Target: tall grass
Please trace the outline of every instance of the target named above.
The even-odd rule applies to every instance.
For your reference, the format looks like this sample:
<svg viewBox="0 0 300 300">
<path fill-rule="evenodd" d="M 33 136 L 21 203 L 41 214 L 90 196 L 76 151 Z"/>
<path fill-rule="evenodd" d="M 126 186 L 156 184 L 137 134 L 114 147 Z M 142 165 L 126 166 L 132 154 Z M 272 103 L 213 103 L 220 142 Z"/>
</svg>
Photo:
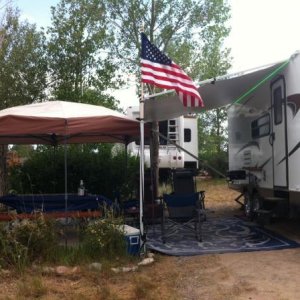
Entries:
<svg viewBox="0 0 300 300">
<path fill-rule="evenodd" d="M 57 246 L 57 242 L 56 233 L 54 229 L 54 222 L 45 220 L 42 214 L 39 214 L 36 219 L 30 220 L 14 221 L 5 225 L 1 224 L 0 233 L 0 256 L 1 258 L 0 263 L 2 267 L 7 267 L 14 266 L 18 271 L 22 272 L 24 268 L 34 261 L 41 260 L 46 260 L 50 257 Z"/>
<path fill-rule="evenodd" d="M 35 276 L 31 278 L 27 277 L 22 277 L 20 281 L 18 282 L 17 287 L 17 296 L 21 299 L 30 299 L 41 298 L 41 297 L 46 295 L 48 291 L 47 287 L 43 284 L 42 278 Z"/>
<path fill-rule="evenodd" d="M 136 276 L 135 279 L 134 291 L 135 299 L 159 299 L 159 294 L 157 290 L 157 286 L 155 282 L 154 283 L 153 278 L 152 278 L 145 276 Z"/>
<path fill-rule="evenodd" d="M 205 179 L 198 177 L 195 178 L 196 184 L 196 189 L 197 191 L 204 190 L 213 191 L 215 187 L 225 188 L 223 187 L 227 185 L 227 183 L 226 179 L 220 178 L 211 178 Z M 171 182 L 167 182 L 165 183 L 161 183 L 159 187 L 159 194 L 161 195 L 171 193 L 173 192 L 173 188 Z"/>
<path fill-rule="evenodd" d="M 46 220 L 42 214 L 35 219 L 31 220 L 24 220 L 20 222 L 12 222 L 5 225 L 2 224 L 0 228 L 0 268 L 13 268 L 22 273 L 26 267 L 33 263 L 43 264 L 56 263 L 72 265 L 96 261 L 106 261 L 112 258 L 122 258 L 126 259 L 127 255 L 126 242 L 121 224 L 124 224 L 124 219 L 113 216 L 113 212 L 107 210 L 105 218 L 97 219 L 85 223 L 80 229 L 80 238 L 72 245 L 66 246 L 59 243 L 59 232 L 61 228 L 58 224 L 52 221 Z"/>
</svg>

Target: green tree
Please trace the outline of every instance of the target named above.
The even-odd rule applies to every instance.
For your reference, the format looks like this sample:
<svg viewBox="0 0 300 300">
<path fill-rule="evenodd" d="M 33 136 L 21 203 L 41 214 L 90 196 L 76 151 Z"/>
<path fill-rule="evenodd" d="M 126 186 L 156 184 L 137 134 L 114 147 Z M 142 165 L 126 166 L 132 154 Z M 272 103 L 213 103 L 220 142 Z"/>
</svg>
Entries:
<svg viewBox="0 0 300 300">
<path fill-rule="evenodd" d="M 37 30 L 35 25 L 32 25 L 27 22 L 21 22 L 19 18 L 19 11 L 9 7 L 5 12 L 0 27 L 1 46 L 0 51 L 0 96 L 1 100 L 0 107 L 1 109 L 17 105 L 30 103 L 41 100 L 44 96 L 46 85 L 47 63 L 45 52 L 45 38 L 43 33 Z"/>
<path fill-rule="evenodd" d="M 107 34 L 103 3 L 98 0 L 89 1 L 85 0 L 61 0 L 56 7 L 51 7 L 52 19 L 52 25 L 48 28 L 49 40 L 48 48 L 49 54 L 51 81 L 51 85 L 53 89 L 53 96 L 61 100 L 66 100 L 80 102 L 88 102 L 94 104 L 99 104 L 111 107 L 116 109 L 117 101 L 106 92 L 108 88 L 115 88 L 119 85 L 120 81 L 116 75 L 117 67 L 110 58 L 105 51 L 105 46 L 111 40 Z"/>
<path fill-rule="evenodd" d="M 47 62 L 45 54 L 45 38 L 42 32 L 38 31 L 35 26 L 28 23 L 20 21 L 18 10 L 7 7 L 3 13 L 0 25 L 0 96 L 0 109 L 23 104 L 31 103 L 35 101 L 40 101 L 44 96 L 46 84 Z M 6 163 L 7 146 L 0 146 L 0 195 L 6 192 L 6 180 L 7 176 Z"/>
<path fill-rule="evenodd" d="M 225 109 L 215 109 L 210 111 L 201 113 L 198 119 L 199 149 L 199 156 L 203 163 L 202 167 L 207 170 L 209 170 L 212 175 L 217 176 L 219 175 L 212 169 L 215 169 L 224 175 L 228 167 L 227 164 L 228 160 L 227 145 L 227 113 Z"/>
<path fill-rule="evenodd" d="M 120 60 L 128 71 L 136 71 L 139 64 L 140 38 L 140 30 L 142 26 L 150 41 L 166 53 L 190 75 L 195 80 L 201 80 L 219 75 L 226 71 L 230 65 L 228 62 L 229 58 L 229 50 L 224 48 L 223 43 L 229 32 L 226 23 L 229 18 L 229 6 L 225 0 L 149 0 L 133 1 L 117 0 L 105 0 L 108 25 L 115 42 L 112 46 L 112 51 L 117 54 Z M 152 145 L 153 159 L 151 165 L 154 170 L 156 186 L 158 185 L 158 136 L 153 133 L 152 140 Z M 157 131 L 157 123 L 153 123 L 152 128 Z M 154 187 L 155 192 L 157 193 L 157 187 Z"/>
<path fill-rule="evenodd" d="M 225 108 L 218 108 L 200 114 L 198 123 L 199 141 L 199 157 L 214 168 L 224 174 L 227 169 L 227 112 Z M 214 78 L 218 76 L 226 74 L 226 73 L 230 66 L 229 50 L 222 48 L 223 37 L 228 34 L 228 29 L 213 25 L 210 29 L 202 33 L 202 38 L 205 42 L 202 49 L 201 56 L 194 68 L 200 71 L 201 78 L 205 79 L 210 78 Z M 222 14 L 220 16 L 222 19 Z"/>
<path fill-rule="evenodd" d="M 139 65 L 140 37 L 140 31 L 143 27 L 144 31 L 152 43 L 165 52 L 178 64 L 196 79 L 203 79 L 202 72 L 198 67 L 202 62 L 203 58 L 207 60 L 213 49 L 219 54 L 219 59 L 225 64 L 229 51 L 221 48 L 225 37 L 229 34 L 229 30 L 226 26 L 226 22 L 229 17 L 229 8 L 226 1 L 222 0 L 204 0 L 200 1 L 186 0 L 155 0 L 129 1 L 121 0 L 117 1 L 113 0 L 103 0 L 106 6 L 106 19 L 114 41 L 111 45 L 113 53 L 117 54 L 127 71 L 129 66 L 132 70 L 136 71 Z"/>
</svg>

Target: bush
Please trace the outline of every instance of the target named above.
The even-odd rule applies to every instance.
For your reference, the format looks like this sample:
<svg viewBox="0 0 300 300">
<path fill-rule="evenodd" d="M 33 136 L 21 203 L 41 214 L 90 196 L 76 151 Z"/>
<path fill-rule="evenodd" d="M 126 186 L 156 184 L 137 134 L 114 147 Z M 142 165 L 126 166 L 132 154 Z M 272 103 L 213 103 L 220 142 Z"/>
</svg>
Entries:
<svg viewBox="0 0 300 300">
<path fill-rule="evenodd" d="M 85 252 L 87 256 L 93 259 L 106 258 L 110 258 L 126 256 L 126 241 L 124 237 L 124 231 L 121 229 L 124 222 L 123 218 L 115 218 L 112 211 L 107 211 L 107 217 L 103 219 L 99 219 L 92 222 L 87 225 L 84 231 L 83 240 L 83 247 Z"/>
<path fill-rule="evenodd" d="M 113 200 L 115 192 L 119 192 L 124 198 L 128 197 L 130 192 L 135 188 L 136 180 L 136 176 L 139 167 L 137 158 L 128 156 L 126 167 L 126 155 L 123 149 L 113 152 L 111 144 L 100 144 L 96 145 L 68 145 L 67 154 L 68 186 L 69 193 L 77 193 L 78 185 L 82 178 L 89 193 L 103 195 Z M 25 161 L 23 165 L 14 167 L 9 170 L 9 189 L 21 194 L 60 193 L 64 193 L 65 189 L 64 172 L 64 150 L 63 146 L 52 147 L 46 146 L 39 146 L 36 150 L 32 151 L 30 157 Z"/>
<path fill-rule="evenodd" d="M 92 261 L 99 260 L 103 262 L 113 258 L 128 259 L 126 242 L 122 228 L 124 222 L 123 218 L 115 217 L 112 211 L 106 211 L 106 217 L 102 219 L 96 219 L 85 224 L 81 229 L 82 236 L 80 244 L 67 247 L 59 244 L 58 228 L 56 222 L 45 220 L 42 214 L 33 220 L 14 221 L 6 225 L 0 224 L 0 268 L 14 267 L 18 271 L 22 273 L 26 267 L 33 263 L 58 263 L 71 264 L 86 263 Z"/>
<path fill-rule="evenodd" d="M 21 271 L 27 265 L 37 260 L 48 260 L 55 252 L 55 248 L 58 244 L 58 240 L 54 224 L 52 221 L 45 220 L 41 213 L 35 220 L 23 220 L 20 222 L 16 221 L 12 223 L 7 227 L 2 226 L 0 230 L 0 241 L 1 239 L 0 247 L 1 265 L 8 266 L 10 265 L 15 267 Z"/>
</svg>

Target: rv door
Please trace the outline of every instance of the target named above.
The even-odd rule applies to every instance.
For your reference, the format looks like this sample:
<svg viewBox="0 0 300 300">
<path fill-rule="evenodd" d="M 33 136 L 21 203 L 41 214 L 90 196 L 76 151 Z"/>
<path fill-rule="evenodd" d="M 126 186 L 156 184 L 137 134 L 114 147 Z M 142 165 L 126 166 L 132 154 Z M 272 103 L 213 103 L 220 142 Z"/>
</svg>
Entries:
<svg viewBox="0 0 300 300">
<path fill-rule="evenodd" d="M 286 105 L 286 101 L 285 82 L 283 77 L 281 76 L 271 83 L 271 100 L 272 122 L 272 130 L 270 138 L 270 142 L 273 147 L 273 182 L 274 188 L 286 188 L 288 185 L 288 167 L 287 144 Z"/>
</svg>

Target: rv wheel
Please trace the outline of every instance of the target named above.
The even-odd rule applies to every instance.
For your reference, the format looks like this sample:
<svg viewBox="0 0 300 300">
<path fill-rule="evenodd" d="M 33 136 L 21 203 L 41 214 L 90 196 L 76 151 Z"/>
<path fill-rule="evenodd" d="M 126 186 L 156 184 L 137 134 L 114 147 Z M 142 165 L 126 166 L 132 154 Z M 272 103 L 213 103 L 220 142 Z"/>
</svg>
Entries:
<svg viewBox="0 0 300 300">
<path fill-rule="evenodd" d="M 246 217 L 251 218 L 252 216 L 252 197 L 248 191 L 245 191 L 244 194 L 244 212 Z"/>
<path fill-rule="evenodd" d="M 256 213 L 257 213 L 258 210 L 261 209 L 262 203 L 261 205 L 261 200 L 258 194 L 256 192 L 253 196 L 253 212 Z"/>
</svg>

